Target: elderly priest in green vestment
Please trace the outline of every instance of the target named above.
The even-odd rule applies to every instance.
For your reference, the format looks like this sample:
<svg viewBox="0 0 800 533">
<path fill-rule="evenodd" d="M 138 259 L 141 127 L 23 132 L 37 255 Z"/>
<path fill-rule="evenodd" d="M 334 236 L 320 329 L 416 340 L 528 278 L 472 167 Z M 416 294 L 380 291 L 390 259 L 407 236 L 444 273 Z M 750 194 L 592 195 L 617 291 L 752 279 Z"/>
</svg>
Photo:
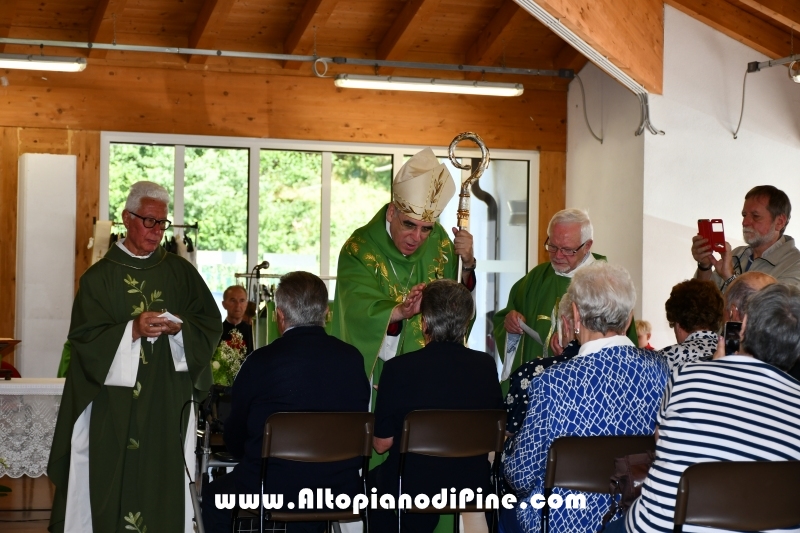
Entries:
<svg viewBox="0 0 800 533">
<path fill-rule="evenodd" d="M 146 531 L 192 532 L 191 510 L 184 467 L 185 457 L 194 473 L 195 424 L 192 407 L 181 413 L 185 402 L 207 390 L 212 383 L 210 360 L 221 333 L 221 317 L 212 295 L 195 268 L 183 258 L 166 252 L 160 245 L 165 229 L 171 224 L 167 218 L 168 192 L 162 187 L 152 182 L 138 182 L 132 186 L 122 216 L 128 235 L 82 276 L 73 307 L 69 336 L 72 351 L 47 472 L 56 487 L 50 526 L 50 532 L 78 532 Z"/>
<path fill-rule="evenodd" d="M 506 380 L 512 371 L 524 363 L 537 358 L 559 355 L 562 349 L 558 343 L 558 335 L 554 335 L 557 325 L 556 314 L 561 297 L 565 294 L 576 271 L 598 260 L 605 261 L 605 257 L 591 252 L 593 241 L 593 226 L 586 212 L 578 209 L 565 209 L 556 213 L 549 222 L 545 247 L 551 260 L 538 265 L 511 287 L 507 306 L 493 316 L 495 343 L 503 362 L 502 380 Z M 636 345 L 636 332 L 632 322 L 627 334 Z M 540 342 L 524 331 L 524 327 L 531 329 L 538 335 Z"/>
<path fill-rule="evenodd" d="M 339 255 L 331 334 L 359 348 L 364 358 L 365 370 L 372 383 L 378 383 L 383 362 L 397 355 L 421 349 L 425 345 L 419 316 L 422 290 L 426 283 L 442 278 L 457 279 L 458 255 L 463 259 L 463 282 L 471 291 L 475 286 L 473 240 L 468 231 L 454 228 L 454 241 L 450 240 L 445 230 L 436 220 L 457 189 L 445 165 L 441 164 L 429 147 L 410 158 L 393 179 L 393 201 L 381 209 L 367 225 L 356 230 L 345 243 Z"/>
</svg>

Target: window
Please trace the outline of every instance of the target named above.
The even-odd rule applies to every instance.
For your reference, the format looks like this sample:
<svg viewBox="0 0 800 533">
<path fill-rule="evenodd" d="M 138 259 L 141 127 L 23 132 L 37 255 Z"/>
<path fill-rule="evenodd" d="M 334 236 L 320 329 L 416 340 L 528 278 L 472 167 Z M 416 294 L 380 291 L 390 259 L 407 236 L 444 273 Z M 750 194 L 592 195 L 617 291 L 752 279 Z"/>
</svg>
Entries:
<svg viewBox="0 0 800 533">
<path fill-rule="evenodd" d="M 334 277 L 340 249 L 353 230 L 368 223 L 383 205 L 391 201 L 391 179 L 417 148 L 401 146 L 151 134 L 103 133 L 101 144 L 101 215 L 118 221 L 129 185 L 143 178 L 164 185 L 173 198 L 168 210 L 176 225 L 197 224 L 197 267 L 220 303 L 223 289 L 236 282 L 235 273 L 244 273 L 265 259 L 271 267 L 261 272 L 265 283 L 275 285 L 278 275 L 295 270 L 307 270 L 327 279 Z M 537 236 L 537 213 L 528 213 L 529 201 L 536 205 L 538 188 L 538 153 L 493 149 L 490 165 L 471 193 L 470 224 L 478 265 L 476 293 L 477 317 L 468 343 L 471 348 L 492 353 L 494 348 L 491 332 L 491 316 L 505 306 L 511 285 L 525 274 L 528 264 L 535 264 L 539 244 L 528 240 Z M 456 225 L 457 193 L 439 218 L 452 237 L 451 228 Z M 460 181 L 470 174 L 451 166 L 445 148 L 434 149 L 435 153 L 447 164 L 460 191 Z M 474 157 L 473 151 L 457 150 L 459 156 Z M 176 230 L 178 238 L 183 231 L 192 239 L 194 230 Z M 328 284 L 332 298 L 335 279 Z"/>
<path fill-rule="evenodd" d="M 196 235 L 196 242 L 191 243 L 197 251 L 197 267 L 212 292 L 221 294 L 229 286 L 235 284 L 235 273 L 247 271 L 248 152 L 242 149 L 225 149 L 194 147 L 186 147 L 183 201 L 184 206 L 183 221 L 190 224 L 198 223 L 199 227 Z M 186 245 L 195 238 L 193 230 L 175 229 L 175 238 L 187 237 Z"/>
<path fill-rule="evenodd" d="M 270 261 L 269 273 L 282 274 L 297 270 L 303 270 L 319 274 L 320 270 L 320 252 L 322 157 L 320 153 L 294 151 L 260 150 L 258 249 L 258 259 Z"/>
</svg>

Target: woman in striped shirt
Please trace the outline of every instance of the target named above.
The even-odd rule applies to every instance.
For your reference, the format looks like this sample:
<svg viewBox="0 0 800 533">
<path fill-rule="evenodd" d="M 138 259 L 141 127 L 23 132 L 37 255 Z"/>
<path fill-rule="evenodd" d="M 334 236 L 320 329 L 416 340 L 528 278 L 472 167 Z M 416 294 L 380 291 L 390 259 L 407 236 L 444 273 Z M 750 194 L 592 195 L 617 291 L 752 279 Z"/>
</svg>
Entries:
<svg viewBox="0 0 800 533">
<path fill-rule="evenodd" d="M 672 532 L 677 485 L 683 472 L 691 464 L 719 461 L 773 461 L 800 460 L 800 383 L 786 373 L 800 357 L 800 289 L 775 283 L 750 298 L 742 328 L 740 352 L 714 361 L 687 364 L 676 372 L 670 381 L 658 418 L 656 459 L 643 486 L 642 493 L 627 513 L 623 530 L 622 521 L 611 522 L 606 529 L 607 533 L 623 531 L 641 533 Z M 688 533 L 712 533 L 715 529 L 685 525 L 683 530 Z"/>
</svg>

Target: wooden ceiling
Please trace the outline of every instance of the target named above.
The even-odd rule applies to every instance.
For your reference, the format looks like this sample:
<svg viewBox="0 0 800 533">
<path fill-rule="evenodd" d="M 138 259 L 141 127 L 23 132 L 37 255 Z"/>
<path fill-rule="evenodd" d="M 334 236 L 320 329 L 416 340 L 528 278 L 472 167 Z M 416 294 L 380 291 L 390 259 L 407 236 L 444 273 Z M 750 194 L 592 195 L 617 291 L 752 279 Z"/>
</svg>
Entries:
<svg viewBox="0 0 800 533">
<path fill-rule="evenodd" d="M 0 0 L 0 37 L 174 47 L 318 56 L 543 69 L 582 68 L 587 59 L 511 0 L 36 0 Z M 800 33 L 800 0 L 664 0 L 675 7 L 772 58 L 790 55 L 792 26 Z M 303 76 L 313 76 L 312 63 L 223 57 L 44 47 L 43 54 L 87 56 L 91 65 Z M 607 0 L 602 9 L 609 14 L 610 26 L 601 28 L 580 28 L 580 19 L 598 8 L 594 0 L 539 0 L 540 5 L 569 26 L 571 17 L 579 35 L 602 51 L 603 38 L 596 42 L 594 32 L 604 34 L 606 42 L 634 30 L 618 26 L 633 23 L 628 14 L 637 11 L 637 0 Z M 567 81 L 557 78 L 399 69 L 380 68 L 378 74 L 517 81 L 532 89 L 566 91 Z M 375 73 L 374 66 L 333 66 L 328 73 Z M 0 45 L 0 51 L 15 53 L 39 53 L 38 46 Z M 660 93 L 660 84 L 653 82 L 653 90 Z"/>
<path fill-rule="evenodd" d="M 581 68 L 587 60 L 511 0 L 36 0 L 1 0 L 0 5 L 0 37 L 126 44 L 303 55 L 334 56 L 419 62 L 503 66 L 536 69 Z M 217 57 L 75 49 L 45 47 L 44 54 L 88 56 L 89 64 L 188 69 L 312 76 L 311 63 Z M 486 74 L 485 79 L 523 82 L 536 88 L 566 90 L 566 80 Z M 0 50 L 12 53 L 38 53 L 38 47 L 0 44 Z M 332 72 L 374 73 L 374 67 L 333 67 Z M 437 72 L 436 77 L 464 78 L 462 73 Z M 423 75 L 423 71 L 397 69 L 397 75 Z M 381 68 L 379 74 L 392 74 L 392 69 Z"/>
<path fill-rule="evenodd" d="M 773 59 L 785 57 L 800 52 L 800 0 L 665 0 L 666 3 L 680 10 Z"/>
</svg>

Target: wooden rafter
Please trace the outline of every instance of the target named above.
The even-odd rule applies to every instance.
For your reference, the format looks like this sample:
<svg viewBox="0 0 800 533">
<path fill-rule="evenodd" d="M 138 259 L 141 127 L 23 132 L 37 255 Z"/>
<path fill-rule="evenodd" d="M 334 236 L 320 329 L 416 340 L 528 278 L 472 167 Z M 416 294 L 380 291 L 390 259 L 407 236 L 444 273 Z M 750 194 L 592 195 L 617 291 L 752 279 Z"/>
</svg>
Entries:
<svg viewBox="0 0 800 533">
<path fill-rule="evenodd" d="M 8 0 L 0 3 L 0 37 L 4 38 L 9 37 L 12 24 L 16 9 L 16 0 Z M 0 44 L 0 52 L 5 51 L 5 44 Z"/>
<path fill-rule="evenodd" d="M 226 21 L 235 0 L 205 0 L 194 26 L 189 37 L 189 47 L 201 49 L 213 49 L 216 45 L 218 35 Z M 189 63 L 198 64 L 205 63 L 208 56 L 194 55 L 189 56 Z"/>
<path fill-rule="evenodd" d="M 661 94 L 663 83 L 663 51 L 664 0 L 616 0 L 605 2 L 594 0 L 536 0 L 537 6 L 559 21 L 560 25 L 570 31 L 649 92 L 655 94 Z M 527 10 L 532 8 L 523 2 L 523 8 Z"/>
<path fill-rule="evenodd" d="M 774 20 L 790 28 L 794 28 L 796 32 L 800 29 L 800 4 L 795 0 L 739 0 L 741 3 L 759 11 Z"/>
<path fill-rule="evenodd" d="M 289 54 L 308 55 L 313 52 L 314 44 L 314 32 L 323 28 L 336 5 L 337 0 L 307 0 L 299 18 L 284 42 L 284 53 Z M 288 61 L 283 64 L 285 69 L 298 69 L 302 63 L 294 61 Z"/>
<path fill-rule="evenodd" d="M 738 41 L 772 58 L 786 57 L 790 52 L 789 34 L 766 22 L 753 16 L 742 9 L 724 0 L 665 0 L 665 3 L 693 17 Z"/>
<path fill-rule="evenodd" d="M 419 35 L 421 29 L 435 12 L 441 0 L 408 0 L 405 6 L 394 22 L 377 49 L 377 58 L 383 60 L 401 60 L 411 47 Z M 389 68 L 382 68 L 377 71 L 382 75 L 389 75 L 395 69 Z"/>
<path fill-rule="evenodd" d="M 466 64 L 472 65 L 491 66 L 500 58 L 506 46 L 510 40 L 517 32 L 522 23 L 531 16 L 512 0 L 506 0 L 481 34 L 467 52 L 465 60 Z M 479 77 L 481 73 L 473 73 Z"/>
<path fill-rule="evenodd" d="M 90 25 L 88 38 L 89 42 L 111 43 L 114 38 L 114 33 L 115 17 L 119 17 L 125 8 L 127 0 L 100 0 L 96 8 Z M 102 59 L 106 57 L 107 50 L 92 50 L 88 53 L 90 58 Z"/>
<path fill-rule="evenodd" d="M 588 61 L 588 59 L 576 49 L 568 43 L 565 43 L 561 50 L 557 54 L 553 61 L 553 67 L 557 69 L 571 69 L 577 73 L 585 66 Z"/>
</svg>

